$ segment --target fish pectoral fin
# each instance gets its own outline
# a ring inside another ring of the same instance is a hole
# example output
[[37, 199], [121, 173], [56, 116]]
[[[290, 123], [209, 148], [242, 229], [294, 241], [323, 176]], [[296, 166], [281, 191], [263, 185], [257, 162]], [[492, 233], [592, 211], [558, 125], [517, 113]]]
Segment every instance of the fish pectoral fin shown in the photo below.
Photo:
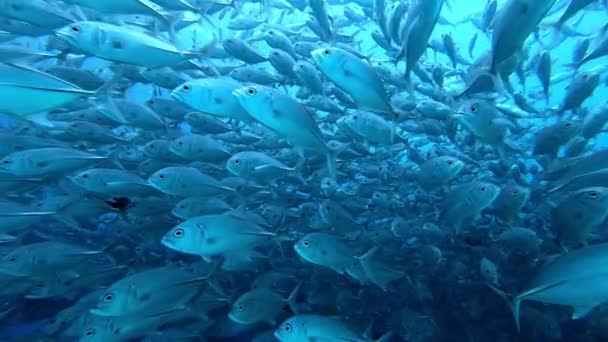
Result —
[[574, 321], [575, 320], [582, 318], [588, 314], [592, 309], [593, 311], [594, 306], [576, 306], [572, 308], [574, 309], [574, 310], [571, 317]]
[[561, 286], [567, 283], [569, 281], [567, 280], [564, 280], [548, 284], [531, 289], [522, 293], [517, 296], [518, 299], [525, 299], [525, 298], [536, 294], [545, 291], [549, 290], [553, 288]]
[[278, 165], [264, 164], [266, 165], [260, 165], [255, 167], [254, 170], [257, 171], [268, 169], [276, 169], [290, 171], [294, 169], [287, 167], [276, 166]]
[[356, 340], [348, 338], [336, 337], [330, 337], [332, 338], [326, 337], [320, 337], [310, 336], [312, 337], [307, 337], [307, 342], [327, 342], [331, 341], [344, 342], [358, 342], [361, 340]]

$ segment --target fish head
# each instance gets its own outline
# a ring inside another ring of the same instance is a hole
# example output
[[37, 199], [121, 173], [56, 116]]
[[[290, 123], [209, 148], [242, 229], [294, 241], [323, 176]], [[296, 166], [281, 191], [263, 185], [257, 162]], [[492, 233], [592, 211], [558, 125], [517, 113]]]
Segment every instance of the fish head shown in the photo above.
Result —
[[190, 149], [189, 146], [188, 141], [183, 137], [176, 139], [169, 144], [169, 150], [173, 153], [179, 156], [183, 157], [187, 155]]
[[316, 49], [311, 52], [312, 58], [316, 64], [325, 74], [330, 73], [332, 69], [340, 68], [341, 61], [340, 50], [335, 48], [325, 47], [323, 48]]
[[443, 170], [443, 172], [447, 178], [452, 178], [458, 175], [464, 169], [465, 163], [461, 160], [455, 157], [449, 156], [444, 156], [436, 158], [439, 165], [437, 165], [439, 170]]
[[308, 339], [308, 336], [306, 336], [306, 332], [303, 328], [303, 324], [298, 324], [298, 316], [293, 316], [295, 317], [290, 318], [285, 321], [275, 330], [274, 335], [279, 341], [283, 342], [287, 342], [304, 341]]
[[228, 315], [231, 320], [240, 324], [251, 324], [255, 322], [256, 313], [261, 309], [256, 305], [256, 301], [254, 297], [248, 293], [247, 293], [238, 298], [237, 300], [233, 305]]
[[104, 292], [102, 294], [95, 307], [89, 310], [90, 313], [96, 316], [103, 317], [114, 317], [121, 316], [130, 311], [132, 306], [137, 303], [134, 287], [126, 287], [114, 288], [110, 287]]
[[583, 72], [580, 77], [581, 77], [582, 82], [583, 82], [590, 88], [596, 88], [599, 83], [601, 78], [599, 73], [589, 72]]
[[79, 47], [84, 47], [91, 44], [96, 44], [100, 28], [93, 22], [82, 21], [84, 22], [76, 22], [55, 31], [55, 35], [59, 38], [65, 41], [71, 45]]
[[237, 153], [228, 159], [226, 163], [226, 168], [229, 172], [235, 176], [242, 176], [247, 170], [249, 166], [247, 161], [248, 161], [242, 153]]
[[555, 134], [556, 134], [562, 137], [574, 137], [579, 131], [582, 125], [578, 122], [570, 120], [565, 120], [563, 121], [562, 121], [557, 124]]
[[193, 199], [191, 198], [186, 198], [176, 204], [174, 208], [172, 209], [171, 213], [172, 215], [182, 219], [186, 219], [190, 217], [190, 213], [192, 212], [192, 205]]
[[471, 202], [475, 207], [481, 208], [485, 208], [491, 205], [494, 201], [500, 192], [500, 187], [491, 183], [483, 182], [476, 182], [470, 189], [470, 191], [468, 195]]
[[177, 101], [185, 104], [189, 106], [194, 108], [196, 105], [196, 99], [204, 94], [204, 90], [206, 85], [206, 81], [200, 80], [196, 82], [191, 81], [185, 82], [172, 90], [170, 94], [171, 98]]
[[175, 187], [178, 182], [178, 176], [176, 172], [170, 167], [164, 168], [157, 171], [151, 175], [148, 179], [148, 184], [158, 190], [162, 192], [170, 192]]
[[269, 119], [267, 117], [273, 113], [273, 92], [263, 86], [253, 85], [242, 87], [234, 90], [233, 94], [242, 108], [253, 118], [262, 122]]
[[147, 156], [156, 156], [161, 150], [161, 146], [165, 145], [165, 141], [161, 140], [152, 140], [145, 144], [145, 145], [141, 146], [141, 152]]
[[311, 255], [315, 253], [315, 239], [313, 235], [309, 234], [297, 241], [294, 245], [294, 250], [299, 256], [305, 260], [311, 260]]
[[501, 191], [501, 195], [506, 197], [506, 201], [514, 203], [523, 203], [527, 202], [531, 194], [530, 189], [517, 185], [511, 185], [504, 187]]
[[101, 185], [101, 180], [98, 175], [90, 170], [85, 170], [72, 177], [71, 180], [74, 184], [78, 185], [86, 189], [92, 188]]
[[198, 220], [192, 219], [184, 222], [176, 226], [164, 235], [161, 240], [161, 244], [173, 250], [188, 253], [192, 253], [196, 254], [195, 252], [202, 250], [203, 241], [205, 237], [205, 224]]
[[608, 188], [600, 187], [590, 187], [588, 188], [584, 188], [578, 191], [574, 195], [578, 201], [584, 205], [588, 206], [592, 208], [608, 208]]

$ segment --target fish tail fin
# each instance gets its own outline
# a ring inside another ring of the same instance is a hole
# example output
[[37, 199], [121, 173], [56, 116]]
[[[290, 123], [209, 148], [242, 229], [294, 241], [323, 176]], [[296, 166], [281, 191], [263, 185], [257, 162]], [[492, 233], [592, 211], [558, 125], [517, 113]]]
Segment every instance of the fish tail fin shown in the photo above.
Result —
[[373, 336], [373, 328], [375, 321], [371, 321], [368, 325], [363, 335], [365, 339], [365, 340], [369, 340], [371, 342], [387, 342], [391, 341], [393, 336], [393, 332], [391, 331], [384, 333], [381, 337], [377, 339], [373, 339], [372, 334]]
[[373, 341], [376, 342], [387, 342], [391, 341], [393, 336], [393, 332], [391, 331], [388, 332], [382, 335], [379, 339]]
[[492, 285], [488, 283], [485, 284], [493, 291], [506, 301], [509, 307], [512, 312], [515, 324], [518, 332], [521, 330], [520, 323], [520, 308], [521, 300], [516, 297], [514, 298], [510, 298], [514, 296], [512, 296]]
[[302, 284], [301, 280], [294, 288], [286, 300], [292, 312], [296, 314], [300, 313], [302, 311], [298, 306], [297, 301], [297, 297]]

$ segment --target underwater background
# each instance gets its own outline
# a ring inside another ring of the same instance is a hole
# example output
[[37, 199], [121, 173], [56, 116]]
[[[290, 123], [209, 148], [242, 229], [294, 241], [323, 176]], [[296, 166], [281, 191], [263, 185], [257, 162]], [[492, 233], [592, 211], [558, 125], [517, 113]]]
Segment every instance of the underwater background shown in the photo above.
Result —
[[0, 337], [0, 341], [350, 341], [608, 341], [608, 246], [605, 228], [608, 211], [608, 1], [601, 0], [97, 0], [0, 0]]

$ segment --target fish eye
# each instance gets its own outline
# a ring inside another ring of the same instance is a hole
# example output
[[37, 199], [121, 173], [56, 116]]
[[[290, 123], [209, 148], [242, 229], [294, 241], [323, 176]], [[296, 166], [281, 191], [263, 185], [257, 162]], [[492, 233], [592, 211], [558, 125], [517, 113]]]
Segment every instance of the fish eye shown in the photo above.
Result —
[[240, 162], [241, 161], [237, 159], [235, 160], [234, 161], [235, 164], [239, 164]]
[[92, 336], [94, 333], [94, 329], [90, 329], [86, 331], [85, 334], [87, 336]]
[[253, 95], [256, 93], [255, 89], [251, 88], [250, 87], [247, 91], [248, 94]]
[[454, 163], [452, 161], [448, 161], [448, 165], [452, 165]]
[[84, 178], [88, 178], [88, 174], [83, 174], [82, 177]]
[[268, 32], [269, 35], [274, 35], [274, 31], [271, 30], [269, 31]]
[[324, 52], [325, 55], [329, 55], [330, 53], [331, 52], [327, 49], [325, 49]]
[[471, 106], [470, 108], [471, 112], [476, 112], [477, 110], [478, 109], [474, 106]]
[[570, 124], [569, 122], [565, 124], [565, 127], [570, 127], [571, 126], [571, 122]]
[[292, 328], [291, 324], [287, 323], [289, 324], [285, 324], [283, 328], [284, 331], [287, 332], [291, 332]]
[[43, 286], [43, 284], [38, 284], [37, 283], [36, 288], [42, 288]]
[[481, 187], [480, 189], [481, 191], [485, 191], [487, 189], [485, 187]]
[[518, 191], [516, 190], [512, 192], [513, 195], [517, 195], [518, 193]]
[[237, 309], [240, 311], [243, 311], [244, 309], [244, 305], [238, 305]]
[[111, 294], [109, 294], [104, 297], [105, 302], [111, 302], [113, 299], [113, 295]]
[[11, 262], [17, 261], [16, 260], [16, 258], [15, 257], [12, 257], [8, 260]]
[[358, 120], [358, 116], [356, 115], [354, 115], [353, 118], [353, 120]]
[[5, 164], [9, 164], [12, 162], [9, 160], [4, 160], [3, 163]]
[[308, 240], [304, 240], [303, 243], [303, 245], [307, 247], [310, 246], [310, 242]]
[[184, 233], [183, 230], [184, 229], [178, 229], [174, 232], [174, 236], [180, 238], [178, 237], [182, 237]]
[[595, 192], [591, 192], [590, 195], [591, 198], [596, 198], [598, 197], [598, 193], [594, 191]]
[[160, 179], [164, 179], [165, 178], [164, 174], [160, 174], [159, 177]]
[[178, 141], [178, 145], [181, 145], [179, 146], [183, 145], [183, 141]]
[[120, 328], [118, 328], [114, 330], [113, 333], [115, 334], [119, 334], [120, 332]]
[[74, 32], [80, 32], [80, 27], [76, 25], [72, 25], [74, 26], [71, 26], [71, 30]]
[[191, 90], [191, 86], [188, 84], [184, 84], [186, 85], [183, 85], [182, 89], [187, 92], [189, 92]]
[[180, 208], [184, 209], [186, 207], [184, 205], [180, 205]]

